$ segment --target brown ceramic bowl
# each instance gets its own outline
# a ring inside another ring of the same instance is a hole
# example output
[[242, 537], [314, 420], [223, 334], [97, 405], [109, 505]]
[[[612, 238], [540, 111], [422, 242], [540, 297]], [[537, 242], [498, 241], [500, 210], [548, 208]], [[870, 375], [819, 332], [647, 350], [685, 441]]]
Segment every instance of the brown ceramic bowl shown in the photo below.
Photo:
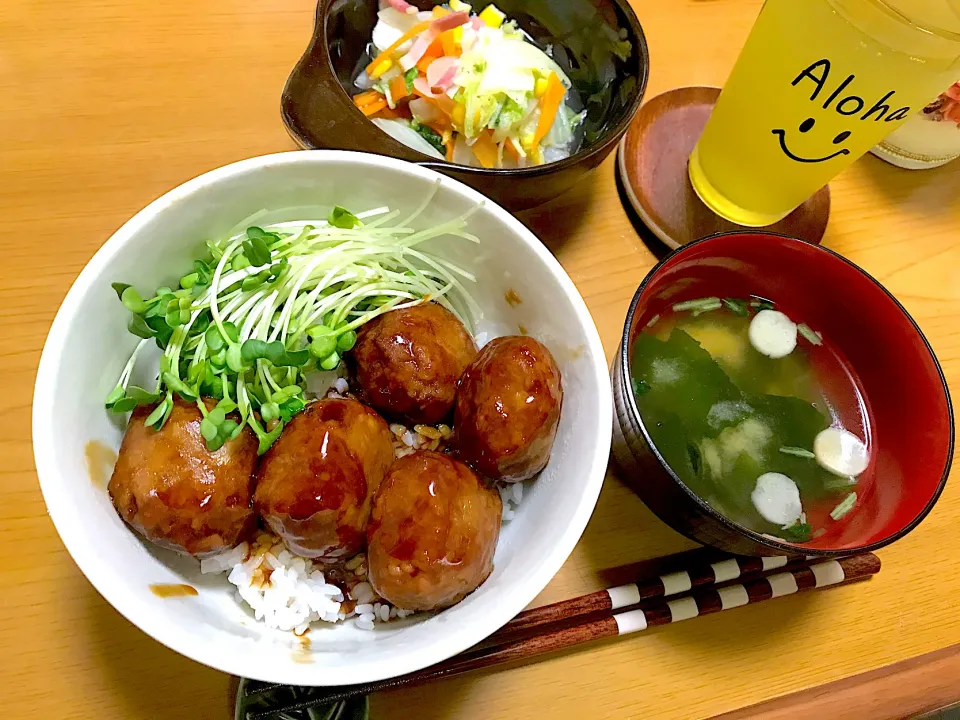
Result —
[[[625, 0], [498, 0], [496, 5], [542, 46], [552, 44], [556, 61], [568, 75], [586, 105], [585, 136], [579, 151], [564, 160], [525, 169], [481, 169], [437, 161], [396, 141], [367, 120], [352, 102], [354, 72], [364, 61], [377, 16], [378, 0], [319, 0], [312, 40], [288, 79], [281, 100], [282, 117], [293, 138], [304, 148], [344, 149], [382, 154], [430, 167], [470, 185], [512, 211], [537, 206], [565, 192], [613, 151], [642, 100], [648, 78], [649, 56], [645, 38], [637, 17]], [[630, 43], [630, 53], [623, 59], [619, 58], [603, 24]], [[426, 10], [439, 3], [423, 0], [415, 4]], [[472, 8], [478, 12], [490, 3], [479, 0]]]

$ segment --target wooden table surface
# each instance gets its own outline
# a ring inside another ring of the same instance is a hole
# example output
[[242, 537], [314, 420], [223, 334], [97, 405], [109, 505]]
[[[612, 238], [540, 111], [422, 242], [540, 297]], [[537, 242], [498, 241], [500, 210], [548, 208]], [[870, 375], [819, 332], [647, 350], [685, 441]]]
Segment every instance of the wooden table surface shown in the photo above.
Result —
[[[313, 21], [314, 0], [75, 0], [5, 0], [0, 17], [0, 521], [5, 536], [0, 548], [0, 658], [7, 718], [228, 718], [232, 679], [162, 648], [118, 615], [89, 585], [68, 556], [47, 516], [33, 468], [29, 407], [36, 367], [47, 329], [70, 283], [104, 240], [132, 214], [159, 195], [195, 175], [238, 159], [293, 148], [280, 121], [278, 100], [285, 77], [306, 45]], [[953, 483], [922, 527], [881, 554], [885, 569], [868, 584], [789, 598], [700, 619], [505, 671], [494, 671], [373, 698], [375, 720], [433, 719], [690, 717], [714, 715], [960, 643], [960, 560], [952, 549], [960, 522], [960, 486]], [[903, 172], [868, 156], [833, 182], [833, 214], [825, 243], [867, 269], [895, 293], [922, 326], [941, 361], [956, 398], [960, 390], [960, 165], [921, 173]], [[615, 348], [629, 300], [655, 258], [636, 233], [617, 193], [612, 157], [589, 179], [553, 205], [523, 216], [560, 259], [587, 300], [609, 356]], [[648, 96], [684, 84], [722, 84], [760, 7], [760, 0], [634, 0], [650, 44], [652, 67]], [[687, 549], [693, 545], [662, 525], [611, 475], [580, 545], [537, 603], [552, 601], [601, 588], [608, 568]]]

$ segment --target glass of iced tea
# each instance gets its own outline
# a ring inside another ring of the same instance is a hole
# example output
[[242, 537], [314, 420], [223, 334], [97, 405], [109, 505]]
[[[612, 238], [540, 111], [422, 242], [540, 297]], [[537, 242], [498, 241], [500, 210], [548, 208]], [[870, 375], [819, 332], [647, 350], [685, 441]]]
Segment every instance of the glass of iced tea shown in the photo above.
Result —
[[689, 162], [689, 178], [698, 195], [714, 212], [739, 225], [766, 226], [781, 220], [836, 175], [888, 135], [955, 80], [960, 62], [960, 0], [767, 0]]

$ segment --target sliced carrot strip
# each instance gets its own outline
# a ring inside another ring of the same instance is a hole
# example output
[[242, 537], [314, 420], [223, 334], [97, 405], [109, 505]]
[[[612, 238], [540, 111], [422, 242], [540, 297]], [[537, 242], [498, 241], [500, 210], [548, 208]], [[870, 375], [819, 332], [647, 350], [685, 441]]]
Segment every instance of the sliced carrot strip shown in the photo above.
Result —
[[384, 96], [380, 93], [374, 90], [363, 92], [353, 97], [353, 101], [357, 107], [361, 108], [371, 103], [381, 100]]
[[553, 124], [566, 90], [556, 73], [552, 72], [547, 81], [547, 87], [540, 101], [540, 116], [534, 136], [534, 145], [538, 145], [549, 131]]
[[426, 74], [427, 69], [432, 62], [443, 55], [443, 47], [441, 38], [439, 35], [427, 48], [424, 54], [416, 64], [417, 69]]
[[370, 117], [374, 115], [388, 107], [386, 99], [382, 97], [381, 100], [367, 104], [360, 108], [365, 116]]
[[474, 154], [484, 168], [492, 168], [496, 166], [498, 157], [498, 147], [492, 138], [491, 132], [483, 132], [477, 139], [472, 148]]
[[453, 30], [446, 31], [439, 36], [443, 50], [443, 55], [453, 57], [460, 57], [461, 53], [461, 49], [459, 44], [456, 40], [455, 29]]
[[412, 94], [408, 88], [406, 81], [403, 75], [397, 75], [390, 81], [389, 86], [390, 94], [392, 99], [395, 104], [404, 98]]
[[406, 105], [401, 105], [392, 110], [389, 106], [385, 107], [375, 114], [376, 117], [387, 119], [410, 119], [411, 115]]
[[520, 155], [514, 143], [513, 139], [508, 137], [505, 144], [505, 148], [509, 156], [515, 161], [519, 161]]
[[365, 69], [368, 74], [372, 72], [381, 61], [388, 59], [403, 44], [427, 29], [431, 26], [432, 21], [424, 21], [415, 25], [368, 64]]
[[438, 5], [433, 7], [432, 14], [435, 19], [443, 17], [450, 14], [450, 11]]

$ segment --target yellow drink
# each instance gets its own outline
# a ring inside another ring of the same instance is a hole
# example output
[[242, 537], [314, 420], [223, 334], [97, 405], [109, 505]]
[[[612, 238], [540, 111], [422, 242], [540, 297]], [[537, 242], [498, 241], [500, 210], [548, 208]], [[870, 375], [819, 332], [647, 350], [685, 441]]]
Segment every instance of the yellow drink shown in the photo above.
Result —
[[949, 20], [960, 30], [960, 16], [952, 10], [960, 0], [899, 0], [903, 8], [891, 6], [891, 0], [767, 0], [689, 162], [690, 180], [701, 199], [718, 214], [741, 225], [764, 226], [782, 219], [828, 181], [870, 149], [954, 81], [960, 49], [960, 35], [940, 28]]

